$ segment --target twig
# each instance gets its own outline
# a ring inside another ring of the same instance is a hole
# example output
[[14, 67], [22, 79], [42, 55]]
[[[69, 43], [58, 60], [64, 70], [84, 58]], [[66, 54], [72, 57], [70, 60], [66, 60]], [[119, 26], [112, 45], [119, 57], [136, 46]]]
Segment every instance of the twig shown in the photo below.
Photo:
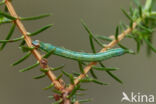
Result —
[[[16, 25], [24, 37], [24, 41], [25, 40], [27, 45], [29, 46], [27, 47], [33, 47], [32, 43], [32, 39], [28, 36], [28, 33], [23, 24], [20, 20], [18, 15], [16, 13], [14, 8], [12, 4], [9, 0], [5, 0], [5, 5], [7, 6], [8, 10], [11, 15], [12, 16], [16, 18], [17, 19], [13, 21]], [[47, 75], [54, 85], [56, 89], [60, 90], [62, 92], [63, 100], [63, 104], [70, 104], [70, 100], [65, 96], [69, 96], [64, 92], [67, 92], [63, 89], [65, 89], [64, 82], [62, 79], [58, 81], [57, 79], [56, 81], [56, 77], [52, 71], [48, 70], [48, 72], [46, 72]], [[44, 69], [50, 69], [50, 68], [47, 63], [47, 60], [43, 59], [41, 54], [35, 49], [34, 49], [31, 51], [33, 55], [34, 55], [38, 62], [40, 62], [40, 66]]]
[[[27, 33], [28, 33], [23, 24], [20, 20], [18, 15], [17, 15], [13, 6], [10, 1], [11, 0], [5, 0], [5, 4], [7, 7], [11, 15], [12, 16], [16, 18], [16, 20], [14, 20], [14, 22], [24, 37], [24, 39], [26, 42], [28, 46], [29, 47], [33, 47], [32, 43], [32, 39], [29, 37]], [[46, 64], [40, 53], [35, 49], [34, 49], [31, 51], [32, 53], [35, 57], [40, 63], [40, 66], [44, 69], [49, 69], [51, 68], [47, 65], [47, 61]], [[56, 88], [56, 89], [60, 90], [64, 89], [64, 86], [57, 80], [56, 79], [56, 75], [55, 77], [54, 73], [49, 70], [47, 73], [46, 73], [49, 78], [54, 84]]]
[[[120, 41], [128, 34], [132, 32], [133, 30], [137, 25], [137, 24], [135, 21], [132, 26], [132, 28], [129, 28], [127, 29], [122, 33], [118, 36], [118, 40], [115, 39], [107, 45], [106, 44], [105, 48], [101, 49], [100, 53], [101, 52], [104, 52], [108, 49], [113, 47]], [[74, 84], [70, 84], [68, 88], [66, 89], [70, 92], [71, 92], [75, 86], [79, 83], [81, 79], [85, 77], [88, 72], [89, 72], [92, 67], [92, 66], [97, 64], [97, 62], [91, 62], [90, 64], [86, 66], [83, 70], [84, 70], [84, 73], [80, 74], [74, 81]]]

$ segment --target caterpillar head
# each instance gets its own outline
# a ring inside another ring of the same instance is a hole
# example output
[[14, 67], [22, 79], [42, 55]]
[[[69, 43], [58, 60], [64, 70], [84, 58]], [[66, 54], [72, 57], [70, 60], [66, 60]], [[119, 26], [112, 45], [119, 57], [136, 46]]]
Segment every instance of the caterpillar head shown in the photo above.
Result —
[[36, 47], [39, 47], [40, 45], [40, 41], [38, 40], [36, 40], [32, 42], [32, 45]]

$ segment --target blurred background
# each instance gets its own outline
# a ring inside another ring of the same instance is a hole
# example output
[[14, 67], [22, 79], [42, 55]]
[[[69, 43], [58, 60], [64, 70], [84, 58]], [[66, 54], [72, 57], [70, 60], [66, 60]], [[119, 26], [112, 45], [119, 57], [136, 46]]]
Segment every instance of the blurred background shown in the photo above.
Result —
[[[41, 20], [24, 22], [25, 27], [29, 32], [33, 32], [42, 27], [48, 24], [54, 24], [54, 26], [46, 31], [37, 36], [33, 37], [34, 40], [40, 40], [46, 42], [52, 43], [53, 45], [60, 46], [76, 51], [80, 51], [91, 52], [88, 35], [86, 31], [82, 27], [80, 20], [83, 19], [92, 31], [92, 32], [100, 35], [104, 35], [108, 36], [115, 33], [115, 29], [118, 24], [122, 21], [129, 23], [121, 11], [121, 8], [128, 10], [130, 4], [133, 0], [14, 0], [13, 4], [18, 14], [19, 15], [24, 17], [35, 16], [40, 14], [51, 13], [52, 16]], [[147, 47], [143, 46], [140, 53], [136, 55], [127, 54], [123, 56], [111, 59], [103, 62], [106, 66], [111, 67], [116, 67], [121, 68], [113, 73], [119, 77], [123, 82], [123, 84], [120, 84], [110, 77], [107, 73], [103, 72], [96, 71], [99, 80], [110, 84], [106, 86], [102, 86], [94, 84], [82, 84], [83, 88], [89, 89], [85, 92], [87, 95], [81, 98], [87, 99], [88, 98], [92, 98], [92, 101], [86, 104], [121, 104], [122, 92], [126, 92], [129, 96], [131, 92], [138, 93], [149, 95], [151, 94], [156, 96], [156, 85], [155, 81], [156, 67], [156, 54], [154, 53], [149, 57], [147, 57], [146, 52], [146, 48]], [[34, 57], [30, 57], [29, 59], [17, 66], [13, 67], [10, 65], [24, 55], [20, 49], [16, 46], [20, 43], [15, 43], [11, 44], [8, 44], [4, 50], [0, 52], [0, 93], [0, 104], [51, 104], [52, 100], [47, 97], [52, 94], [52, 90], [45, 91], [41, 89], [50, 84], [50, 80], [46, 78], [38, 80], [32, 79], [33, 76], [40, 74], [39, 67], [21, 74], [18, 70], [34, 63], [35, 63]], [[53, 56], [49, 58], [49, 65], [55, 67], [60, 65], [65, 64], [65, 68], [62, 70], [69, 72], [79, 72], [77, 62], [66, 59], [57, 56]], [[7, 34], [9, 30], [7, 29], [12, 25], [4, 25], [0, 27], [0, 39], [4, 39]], [[125, 39], [121, 42], [131, 49], [136, 49], [136, 44], [134, 40], [129, 39]], [[17, 37], [21, 35], [17, 30], [15, 34], [12, 38]], [[60, 72], [55, 72], [57, 76]], [[69, 82], [64, 76], [67, 83]], [[125, 102], [122, 104], [130, 104]], [[100, 49], [97, 45], [97, 49], [100, 50]], [[145, 0], [142, 0], [143, 4]], [[153, 40], [156, 40], [155, 36]]]

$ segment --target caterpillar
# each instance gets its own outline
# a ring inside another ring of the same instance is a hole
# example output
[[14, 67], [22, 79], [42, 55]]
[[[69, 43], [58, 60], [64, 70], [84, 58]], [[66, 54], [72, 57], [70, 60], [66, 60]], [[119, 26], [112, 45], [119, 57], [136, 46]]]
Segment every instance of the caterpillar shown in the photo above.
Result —
[[56, 55], [71, 59], [81, 61], [91, 62], [92, 61], [97, 62], [95, 61], [100, 61], [112, 58], [113, 57], [120, 56], [126, 53], [134, 53], [130, 50], [129, 50], [121, 48], [111, 49], [105, 52], [97, 53], [91, 53], [77, 52], [62, 48], [54, 46], [54, 45], [47, 43], [42, 42], [37, 40], [36, 40], [32, 42], [32, 46], [33, 44], [36, 48], [37, 47], [42, 50], [48, 52], [53, 51], [53, 54]]

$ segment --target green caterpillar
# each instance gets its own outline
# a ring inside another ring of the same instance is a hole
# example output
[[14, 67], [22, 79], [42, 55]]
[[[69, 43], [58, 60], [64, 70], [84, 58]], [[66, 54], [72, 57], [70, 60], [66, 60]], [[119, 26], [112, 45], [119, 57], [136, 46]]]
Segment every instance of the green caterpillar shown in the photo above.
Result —
[[36, 40], [32, 42], [33, 45], [37, 47], [40, 47], [38, 48], [47, 52], [53, 51], [53, 54], [56, 55], [71, 59], [75, 60], [84, 61], [90, 62], [92, 61], [96, 62], [94, 61], [100, 61], [112, 58], [113, 57], [120, 56], [126, 53], [134, 53], [130, 50], [126, 50], [121, 48], [111, 49], [105, 52], [97, 53], [88, 53], [80, 52], [76, 52], [69, 50], [54, 46], [51, 44], [46, 43]]

